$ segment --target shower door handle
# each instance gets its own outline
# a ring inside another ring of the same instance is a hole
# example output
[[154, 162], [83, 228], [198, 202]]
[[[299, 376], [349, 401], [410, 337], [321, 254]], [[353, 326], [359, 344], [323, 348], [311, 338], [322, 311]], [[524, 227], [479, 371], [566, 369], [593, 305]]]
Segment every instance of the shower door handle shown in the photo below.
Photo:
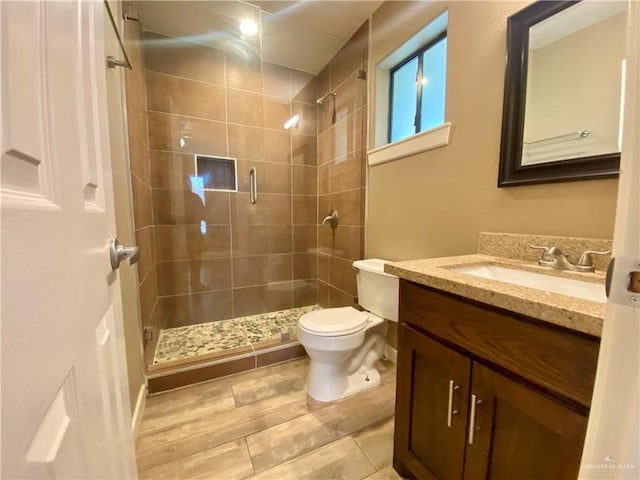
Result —
[[250, 171], [250, 202], [251, 204], [255, 204], [257, 200], [257, 177], [256, 168], [252, 167]]

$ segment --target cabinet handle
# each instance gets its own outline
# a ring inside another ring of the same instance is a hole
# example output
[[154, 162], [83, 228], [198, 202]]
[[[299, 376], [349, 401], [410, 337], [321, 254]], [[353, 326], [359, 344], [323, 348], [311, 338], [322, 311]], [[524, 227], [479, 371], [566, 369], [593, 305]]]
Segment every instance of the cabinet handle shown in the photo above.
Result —
[[475, 425], [476, 411], [476, 406], [481, 404], [483, 400], [477, 399], [476, 394], [471, 394], [471, 404], [469, 420], [469, 430], [468, 441], [469, 445], [472, 445], [474, 441], [474, 435], [476, 430], [479, 430], [479, 428], [476, 429]]
[[452, 416], [458, 413], [458, 410], [453, 410], [453, 399], [454, 391], [460, 387], [455, 385], [453, 380], [449, 380], [449, 387], [448, 404], [447, 421], [447, 425], [450, 429], [452, 425]]

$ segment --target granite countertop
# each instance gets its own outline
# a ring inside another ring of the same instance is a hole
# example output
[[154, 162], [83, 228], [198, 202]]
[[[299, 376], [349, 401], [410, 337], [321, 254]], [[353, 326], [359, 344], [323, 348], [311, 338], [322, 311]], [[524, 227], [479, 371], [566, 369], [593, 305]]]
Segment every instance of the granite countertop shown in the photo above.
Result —
[[481, 264], [489, 264], [550, 275], [604, 284], [604, 273], [581, 273], [555, 270], [537, 266], [533, 262], [482, 254], [473, 254], [460, 256], [386, 263], [385, 268], [386, 272], [407, 280], [531, 317], [552, 324], [571, 329], [597, 337], [601, 336], [605, 304], [595, 302], [479, 277], [450, 270], [456, 268]]

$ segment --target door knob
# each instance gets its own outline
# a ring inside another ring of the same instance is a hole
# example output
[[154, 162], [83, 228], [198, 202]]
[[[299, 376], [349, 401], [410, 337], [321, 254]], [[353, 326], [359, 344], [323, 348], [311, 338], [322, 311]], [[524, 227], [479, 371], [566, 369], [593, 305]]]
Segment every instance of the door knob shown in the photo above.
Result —
[[140, 253], [139, 247], [135, 246], [131, 247], [125, 247], [118, 242], [117, 238], [112, 238], [109, 243], [110, 261], [112, 269], [114, 270], [118, 269], [121, 262], [128, 259], [129, 265], [135, 264], [138, 260]]

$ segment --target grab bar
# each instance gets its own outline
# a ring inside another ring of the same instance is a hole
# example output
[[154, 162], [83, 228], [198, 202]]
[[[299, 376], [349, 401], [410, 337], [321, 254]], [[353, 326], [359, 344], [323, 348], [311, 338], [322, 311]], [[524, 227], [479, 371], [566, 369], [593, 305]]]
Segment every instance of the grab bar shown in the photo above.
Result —
[[255, 204], [257, 200], [257, 181], [256, 168], [252, 167], [250, 171], [250, 202], [251, 204]]

